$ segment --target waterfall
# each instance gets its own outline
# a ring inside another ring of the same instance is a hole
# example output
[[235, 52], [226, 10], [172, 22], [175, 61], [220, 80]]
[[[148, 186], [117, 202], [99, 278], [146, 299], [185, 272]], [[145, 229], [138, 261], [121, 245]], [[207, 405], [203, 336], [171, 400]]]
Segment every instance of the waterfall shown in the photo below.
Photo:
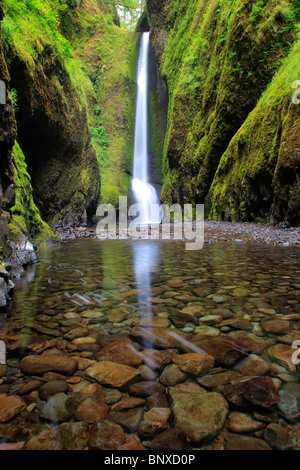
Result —
[[156, 218], [151, 216], [151, 208], [152, 204], [160, 204], [155, 189], [149, 182], [148, 153], [148, 61], [150, 41], [150, 31], [142, 34], [137, 70], [137, 98], [136, 105], [135, 128], [134, 153], [133, 158], [133, 170], [132, 189], [137, 202], [140, 206], [140, 224], [158, 223], [161, 221]]

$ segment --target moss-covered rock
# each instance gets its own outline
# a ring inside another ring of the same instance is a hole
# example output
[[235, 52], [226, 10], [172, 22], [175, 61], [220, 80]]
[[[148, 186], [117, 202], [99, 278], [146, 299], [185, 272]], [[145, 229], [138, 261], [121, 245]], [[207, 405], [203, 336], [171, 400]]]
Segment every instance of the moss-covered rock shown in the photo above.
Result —
[[228, 148], [222, 157], [207, 199], [211, 217], [233, 220], [258, 220], [269, 221], [273, 223], [284, 222], [288, 225], [300, 225], [300, 137], [299, 133], [300, 119], [300, 104], [296, 105], [297, 95], [292, 101], [292, 94], [296, 92], [292, 85], [296, 87], [296, 83], [300, 76], [300, 65], [299, 61], [300, 47], [299, 39], [288, 57], [283, 63], [278, 72], [252, 112], [230, 143]]
[[11, 77], [11, 86], [17, 90], [19, 111], [16, 115], [18, 126], [18, 139], [25, 156], [34, 192], [34, 196], [43, 218], [49, 222], [83, 224], [95, 214], [100, 192], [100, 176], [95, 151], [92, 145], [87, 113], [87, 104], [93, 93], [92, 84], [81, 70], [79, 65], [72, 56], [72, 49], [68, 41], [60, 32], [59, 3], [41, 1], [22, 4], [6, 0], [7, 15], [4, 31], [5, 55]]
[[[299, 208], [299, 199], [296, 181], [298, 177], [295, 168], [298, 164], [297, 147], [294, 128], [295, 108], [289, 108], [290, 100], [277, 110], [277, 116], [283, 108], [287, 109], [280, 118], [269, 115], [269, 120], [264, 132], [277, 135], [277, 146], [282, 143], [281, 126], [284, 122], [284, 134], [289, 136], [289, 153], [293, 158], [280, 158], [281, 163], [274, 174], [277, 157], [273, 157], [273, 163], [267, 167], [264, 159], [257, 156], [264, 153], [264, 144], [270, 137], [252, 129], [251, 136], [253, 151], [247, 161], [248, 168], [260, 168], [251, 187], [239, 177], [240, 190], [228, 191], [228, 184], [219, 176], [230, 171], [220, 168], [209, 198], [206, 198], [221, 160], [227, 161], [227, 167], [235, 165], [236, 170], [245, 164], [245, 155], [249, 148], [245, 145], [245, 151], [231, 151], [232, 162], [228, 163], [229, 153], [225, 153], [232, 139], [242, 147], [244, 143], [240, 133], [245, 134], [245, 128], [241, 128], [272, 80], [297, 38], [297, 23], [299, 19], [299, 5], [294, 1], [273, 0], [268, 2], [230, 1], [217, 1], [194, 0], [187, 2], [176, 0], [147, 0], [148, 20], [151, 28], [152, 40], [162, 75], [168, 86], [169, 97], [168, 124], [163, 156], [163, 171], [164, 183], [161, 196], [164, 202], [188, 202], [203, 203], [205, 199], [211, 216], [247, 220], [272, 214], [271, 220], [295, 223], [295, 208]], [[257, 111], [257, 124], [266, 117], [260, 107]], [[290, 88], [292, 82], [290, 73], [285, 88]], [[268, 93], [277, 94], [275, 88]], [[288, 185], [282, 181], [293, 180]], [[291, 118], [285, 120], [286, 112]], [[285, 203], [290, 200], [288, 209]], [[234, 160], [239, 154], [239, 161]]]

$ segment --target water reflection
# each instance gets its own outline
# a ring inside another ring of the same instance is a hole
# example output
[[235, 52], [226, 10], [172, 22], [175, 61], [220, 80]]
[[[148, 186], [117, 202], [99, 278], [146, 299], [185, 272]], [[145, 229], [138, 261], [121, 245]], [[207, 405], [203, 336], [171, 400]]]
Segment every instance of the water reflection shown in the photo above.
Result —
[[138, 301], [142, 309], [145, 313], [146, 318], [150, 319], [152, 314], [152, 307], [150, 298], [151, 296], [151, 279], [152, 275], [157, 269], [160, 263], [161, 255], [161, 245], [152, 241], [146, 240], [142, 240], [132, 244], [132, 253], [135, 276]]

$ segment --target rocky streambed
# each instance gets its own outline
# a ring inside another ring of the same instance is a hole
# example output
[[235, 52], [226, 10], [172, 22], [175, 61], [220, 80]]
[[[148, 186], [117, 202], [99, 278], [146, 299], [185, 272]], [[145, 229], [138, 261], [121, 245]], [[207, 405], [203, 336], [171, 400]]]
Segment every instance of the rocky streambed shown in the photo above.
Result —
[[7, 363], [0, 366], [0, 448], [25, 449], [165, 450], [240, 449], [260, 450], [300, 448], [300, 394], [299, 367], [292, 358], [297, 350], [292, 348], [294, 341], [300, 340], [300, 271], [299, 248], [295, 246], [266, 246], [252, 241], [211, 243], [198, 252], [186, 252], [182, 242], [132, 241], [67, 240], [59, 247], [46, 248], [39, 253], [39, 261], [29, 279], [20, 281], [13, 303], [6, 314], [1, 314], [0, 337], [7, 347]]

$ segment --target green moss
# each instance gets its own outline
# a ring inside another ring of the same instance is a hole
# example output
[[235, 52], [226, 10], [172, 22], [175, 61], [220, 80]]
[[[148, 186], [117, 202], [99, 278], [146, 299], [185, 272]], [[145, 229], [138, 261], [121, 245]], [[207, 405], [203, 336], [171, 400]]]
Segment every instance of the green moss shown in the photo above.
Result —
[[[163, 23], [157, 20], [158, 2], [148, 2], [148, 12], [157, 51], [164, 47], [164, 52], [160, 60], [162, 74], [168, 82], [169, 96], [168, 125], [163, 158], [163, 175], [167, 189], [162, 192], [169, 197], [172, 185], [172, 201], [177, 202], [192, 202], [203, 203], [208, 192], [221, 158], [232, 139], [256, 104], [290, 50], [296, 38], [295, 9], [294, 1], [274, 0], [267, 2], [249, 2], [245, 0], [219, 1], [192, 0], [188, 2], [174, 0], [160, 6], [160, 13]], [[167, 28], [168, 36], [165, 44], [160, 44], [160, 39]], [[249, 216], [246, 209], [239, 214], [233, 214], [237, 218]]]
[[16, 142], [13, 149], [12, 156], [12, 161], [14, 185], [16, 196], [15, 204], [11, 211], [12, 218], [10, 225], [11, 229], [10, 238], [19, 233], [28, 234], [35, 243], [57, 238], [46, 223], [42, 219], [33, 199], [30, 175], [28, 173], [24, 155], [18, 143]]
[[207, 199], [210, 201], [210, 213], [211, 217], [232, 218], [229, 213], [235, 212], [237, 220], [260, 220], [296, 224], [300, 223], [300, 189], [299, 182], [300, 164], [299, 151], [300, 137], [296, 129], [299, 128], [299, 107], [292, 102], [292, 85], [300, 76], [300, 64], [298, 59], [300, 52], [300, 39], [299, 39], [255, 107], [230, 143], [228, 148], [222, 157]]

